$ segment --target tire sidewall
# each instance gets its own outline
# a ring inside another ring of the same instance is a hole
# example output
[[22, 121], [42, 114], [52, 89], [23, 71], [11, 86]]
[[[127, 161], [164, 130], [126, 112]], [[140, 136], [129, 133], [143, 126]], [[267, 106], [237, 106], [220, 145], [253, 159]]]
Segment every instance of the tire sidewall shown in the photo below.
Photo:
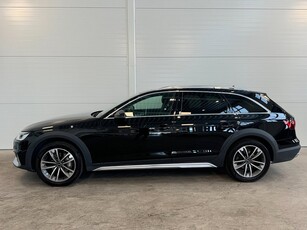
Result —
[[[241, 141], [234, 146], [227, 155], [226, 160], [226, 169], [228, 173], [229, 174], [235, 179], [242, 182], [253, 182], [258, 180], [264, 176], [267, 172], [270, 166], [270, 161], [271, 161], [269, 152], [265, 145], [264, 145], [260, 142], [256, 140], [243, 140], [245, 141]], [[233, 166], [233, 159], [234, 155], [237, 151], [237, 150], [246, 145], [253, 145], [261, 149], [263, 152], [265, 156], [265, 164], [264, 168], [261, 173], [254, 177], [250, 178], [243, 177], [236, 172]]]
[[[40, 149], [36, 157], [36, 171], [41, 180], [47, 184], [53, 186], [65, 186], [70, 184], [74, 181], [79, 178], [83, 170], [83, 162], [80, 153], [77, 148], [70, 144], [65, 142], [54, 142], [45, 145]], [[41, 170], [40, 163], [42, 158], [45, 153], [54, 148], [61, 148], [66, 150], [72, 154], [75, 159], [76, 165], [76, 169], [72, 177], [70, 177], [67, 181], [59, 182], [55, 182], [50, 180], [44, 176]]]

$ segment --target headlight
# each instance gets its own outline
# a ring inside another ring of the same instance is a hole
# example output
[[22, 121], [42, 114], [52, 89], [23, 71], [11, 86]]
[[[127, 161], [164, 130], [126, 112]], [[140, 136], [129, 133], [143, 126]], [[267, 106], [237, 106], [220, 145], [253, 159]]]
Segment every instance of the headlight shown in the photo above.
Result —
[[29, 132], [20, 132], [16, 138], [16, 140], [21, 141], [25, 139], [29, 134]]

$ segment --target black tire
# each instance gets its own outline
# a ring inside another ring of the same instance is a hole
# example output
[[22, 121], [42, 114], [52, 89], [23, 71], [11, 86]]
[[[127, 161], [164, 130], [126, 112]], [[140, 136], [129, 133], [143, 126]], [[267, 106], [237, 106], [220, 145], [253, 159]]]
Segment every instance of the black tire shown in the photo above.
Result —
[[[239, 181], [244, 182], [253, 182], [258, 180], [264, 176], [267, 172], [270, 166], [271, 161], [269, 152], [265, 145], [260, 142], [256, 140], [250, 139], [244, 139], [233, 146], [228, 153], [226, 157], [225, 167], [228, 174], [233, 178]], [[256, 157], [259, 153], [260, 155]], [[246, 156], [246, 158], [243, 157]]]
[[[83, 171], [83, 162], [81, 154], [77, 148], [70, 144], [65, 142], [58, 141], [56, 142], [48, 143], [40, 149], [36, 157], [36, 171], [41, 180], [47, 184], [53, 186], [66, 186], [70, 184], [79, 178]], [[63, 161], [60, 160], [64, 157]]]

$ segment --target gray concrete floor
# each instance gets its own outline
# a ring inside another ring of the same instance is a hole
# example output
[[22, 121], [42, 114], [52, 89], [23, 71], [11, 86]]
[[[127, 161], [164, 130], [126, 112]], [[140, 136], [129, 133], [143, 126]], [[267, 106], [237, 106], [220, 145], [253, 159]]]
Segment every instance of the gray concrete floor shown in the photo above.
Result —
[[290, 162], [272, 165], [267, 175], [259, 181], [254, 183], [240, 183], [232, 180], [225, 174], [216, 170], [192, 169], [99, 172], [88, 174], [69, 187], [49, 187], [39, 180], [36, 174], [15, 168], [12, 164], [13, 156], [12, 151], [0, 151], [0, 229], [7, 229], [67, 229], [201, 229], [307, 229], [307, 150], [305, 147], [299, 157]]

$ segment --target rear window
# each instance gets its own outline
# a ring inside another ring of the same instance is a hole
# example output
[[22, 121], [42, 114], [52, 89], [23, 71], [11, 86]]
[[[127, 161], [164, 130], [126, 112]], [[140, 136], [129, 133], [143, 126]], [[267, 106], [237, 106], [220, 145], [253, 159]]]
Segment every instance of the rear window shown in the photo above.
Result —
[[239, 113], [243, 114], [250, 113], [267, 112], [266, 110], [251, 100], [241, 96], [234, 95], [228, 94], [224, 94], [225, 97], [229, 103], [230, 107], [230, 111], [231, 110], [235, 113]]

